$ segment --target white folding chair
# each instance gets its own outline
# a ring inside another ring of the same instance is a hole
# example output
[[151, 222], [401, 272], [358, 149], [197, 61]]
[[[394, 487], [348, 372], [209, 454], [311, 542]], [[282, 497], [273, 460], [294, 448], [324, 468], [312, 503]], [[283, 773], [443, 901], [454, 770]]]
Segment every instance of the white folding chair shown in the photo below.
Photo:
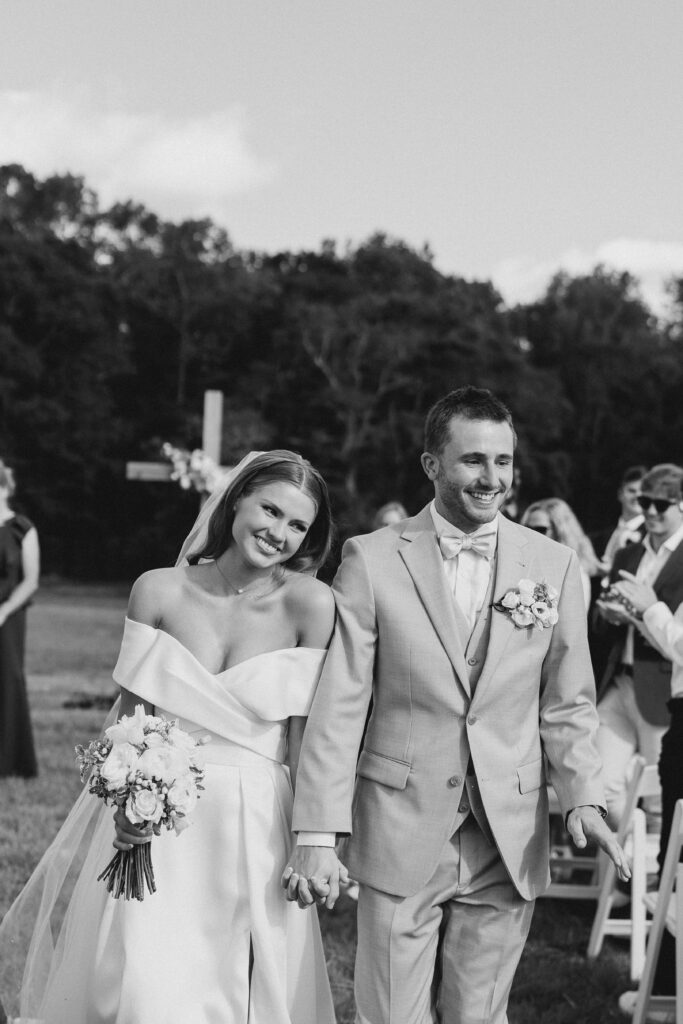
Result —
[[643, 757], [636, 757], [632, 763], [631, 778], [627, 792], [626, 804], [616, 836], [628, 856], [631, 867], [631, 917], [611, 917], [618, 891], [616, 869], [609, 860], [602, 879], [599, 897], [588, 946], [587, 955], [589, 960], [595, 959], [601, 951], [605, 935], [630, 938], [630, 975], [632, 981], [638, 981], [643, 970], [648, 924], [644, 899], [647, 889], [647, 875], [657, 870], [658, 834], [648, 833], [645, 810], [639, 805], [640, 801], [661, 794], [657, 765], [646, 766]]
[[[659, 891], [655, 894], [646, 894], [644, 904], [653, 914], [643, 971], [639, 986], [633, 1017], [633, 1024], [645, 1024], [650, 1011], [656, 1009], [675, 1014], [675, 1024], [683, 1024], [683, 864], [679, 864], [683, 843], [683, 800], [678, 800], [675, 807], [671, 833], [662, 870]], [[676, 996], [652, 996], [652, 986], [663, 934], [666, 928], [676, 939]]]

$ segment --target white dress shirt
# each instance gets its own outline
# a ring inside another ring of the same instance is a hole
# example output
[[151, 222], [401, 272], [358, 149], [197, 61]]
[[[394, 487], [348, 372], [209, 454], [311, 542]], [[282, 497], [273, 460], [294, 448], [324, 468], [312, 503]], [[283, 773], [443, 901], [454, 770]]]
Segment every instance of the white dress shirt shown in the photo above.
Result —
[[683, 697], [683, 604], [679, 605], [674, 614], [664, 602], [657, 602], [649, 607], [643, 614], [643, 633], [647, 639], [651, 640], [664, 656], [673, 663], [671, 686], [671, 697]]
[[[483, 606], [487, 592], [490, 574], [493, 562], [470, 549], [464, 549], [454, 558], [443, 558], [444, 571], [456, 601], [472, 630]], [[432, 500], [430, 511], [438, 538], [445, 536], [463, 537], [464, 533], [439, 514]], [[498, 516], [492, 522], [484, 524], [472, 533], [471, 537], [481, 534], [495, 534], [494, 549], [497, 542]]]
[[628, 541], [635, 542], [641, 540], [639, 530], [644, 522], [644, 515], [641, 513], [627, 520], [623, 517], [620, 517], [617, 526], [611, 535], [608, 541], [601, 561], [611, 568], [616, 552], [625, 546]]
[[[683, 524], [655, 552], [647, 535], [643, 541], [644, 553], [634, 575], [638, 581], [652, 585], [658, 576], [671, 554], [683, 540]], [[622, 658], [624, 664], [633, 664], [633, 649], [634, 627], [629, 625]]]

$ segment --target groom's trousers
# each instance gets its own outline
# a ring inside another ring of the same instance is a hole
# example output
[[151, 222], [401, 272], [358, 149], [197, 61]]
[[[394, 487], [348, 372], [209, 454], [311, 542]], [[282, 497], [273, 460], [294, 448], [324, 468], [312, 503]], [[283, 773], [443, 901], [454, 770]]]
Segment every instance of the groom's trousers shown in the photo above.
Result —
[[445, 846], [439, 865], [427, 885], [414, 896], [403, 898], [361, 884], [358, 905], [358, 947], [354, 974], [358, 1024], [507, 1024], [507, 1003], [512, 982], [530, 927], [535, 903], [523, 900], [514, 887], [496, 849], [470, 814]]

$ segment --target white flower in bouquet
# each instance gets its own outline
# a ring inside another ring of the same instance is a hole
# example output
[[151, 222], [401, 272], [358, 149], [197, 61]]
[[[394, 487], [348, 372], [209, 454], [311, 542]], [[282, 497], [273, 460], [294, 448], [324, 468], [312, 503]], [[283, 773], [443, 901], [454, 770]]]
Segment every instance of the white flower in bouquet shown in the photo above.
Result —
[[163, 795], [152, 789], [142, 788], [130, 793], [126, 802], [125, 811], [129, 820], [135, 824], [155, 824], [159, 822], [165, 813], [165, 803]]
[[192, 777], [189, 775], [184, 777], [177, 779], [168, 790], [167, 798], [177, 815], [184, 817], [190, 814], [194, 809], [197, 803], [198, 795]]
[[138, 748], [127, 741], [123, 741], [112, 747], [111, 751], [100, 769], [100, 774], [107, 784], [107, 788], [112, 791], [116, 791], [126, 784], [130, 773], [139, 758]]
[[120, 721], [106, 730], [105, 735], [115, 744], [126, 742], [138, 746], [145, 742], [145, 728], [162, 720], [146, 714], [142, 705], [136, 705], [134, 716], [123, 716]]
[[144, 751], [139, 757], [136, 768], [145, 778], [157, 780], [167, 785], [172, 784], [175, 779], [189, 771], [191, 761], [187, 751], [166, 744], [161, 746], [155, 746]]

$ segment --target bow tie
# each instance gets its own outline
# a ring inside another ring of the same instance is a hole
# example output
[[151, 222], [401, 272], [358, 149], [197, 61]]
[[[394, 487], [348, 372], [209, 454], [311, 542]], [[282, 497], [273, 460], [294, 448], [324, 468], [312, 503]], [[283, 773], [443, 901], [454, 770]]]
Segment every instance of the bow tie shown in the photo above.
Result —
[[496, 536], [496, 530], [482, 533], [475, 532], [471, 535], [465, 534], [461, 536], [443, 535], [439, 538], [439, 544], [442, 554], [445, 559], [455, 558], [462, 550], [471, 550], [487, 560], [491, 560], [495, 552]]

